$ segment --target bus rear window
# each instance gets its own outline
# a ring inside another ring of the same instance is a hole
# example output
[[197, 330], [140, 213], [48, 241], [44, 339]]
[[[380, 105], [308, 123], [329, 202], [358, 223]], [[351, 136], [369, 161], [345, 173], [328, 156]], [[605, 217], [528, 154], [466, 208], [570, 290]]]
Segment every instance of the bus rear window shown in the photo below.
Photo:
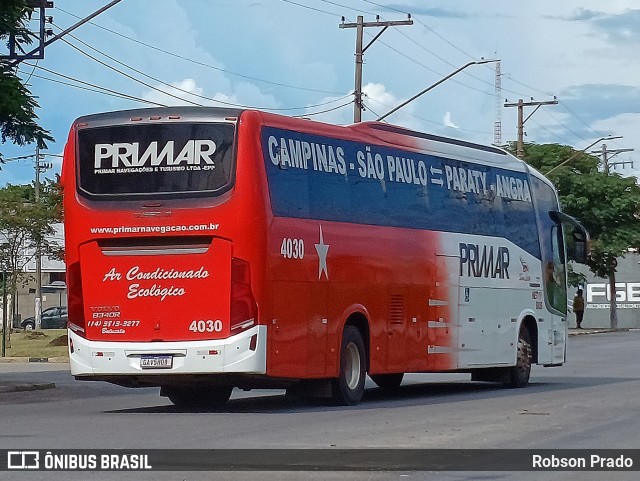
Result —
[[93, 199], [135, 198], [178, 197], [190, 197], [220, 194], [229, 188], [233, 180], [233, 150], [235, 126], [231, 124], [215, 123], [173, 123], [169, 124], [154, 124], [122, 125], [81, 129], [78, 133], [77, 169], [79, 190], [86, 196]]

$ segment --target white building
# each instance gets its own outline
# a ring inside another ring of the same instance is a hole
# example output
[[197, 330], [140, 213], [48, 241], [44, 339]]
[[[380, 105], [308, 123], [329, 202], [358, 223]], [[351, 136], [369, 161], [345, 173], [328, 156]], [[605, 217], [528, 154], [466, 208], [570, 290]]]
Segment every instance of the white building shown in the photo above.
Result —
[[[36, 282], [35, 278], [36, 268], [36, 263], [33, 249], [26, 249], [23, 254], [23, 260], [18, 264], [23, 265], [25, 283], [19, 282], [17, 288], [17, 296], [13, 305], [13, 327], [19, 326], [20, 319], [35, 316]], [[66, 305], [66, 286], [65, 281], [66, 269], [63, 261], [43, 256], [41, 261], [42, 303], [42, 310], [59, 305]], [[52, 239], [48, 239], [63, 248], [64, 244], [64, 238], [63, 223], [53, 225], [55, 232]], [[0, 317], [2, 312], [2, 306], [0, 302]]]

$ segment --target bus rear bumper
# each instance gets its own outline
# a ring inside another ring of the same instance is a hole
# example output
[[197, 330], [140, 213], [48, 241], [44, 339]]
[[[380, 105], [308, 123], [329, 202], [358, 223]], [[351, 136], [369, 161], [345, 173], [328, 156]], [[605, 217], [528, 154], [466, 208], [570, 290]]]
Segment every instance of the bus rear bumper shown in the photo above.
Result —
[[[70, 355], [70, 364], [71, 374], [78, 377], [89, 377], [117, 375], [128, 375], [141, 376], [185, 374], [266, 374], [266, 326], [259, 325], [226, 339], [216, 340], [169, 342], [114, 342], [90, 341], [68, 329], [69, 343], [74, 347]], [[155, 358], [159, 360], [158, 367], [143, 367], [142, 359]]]

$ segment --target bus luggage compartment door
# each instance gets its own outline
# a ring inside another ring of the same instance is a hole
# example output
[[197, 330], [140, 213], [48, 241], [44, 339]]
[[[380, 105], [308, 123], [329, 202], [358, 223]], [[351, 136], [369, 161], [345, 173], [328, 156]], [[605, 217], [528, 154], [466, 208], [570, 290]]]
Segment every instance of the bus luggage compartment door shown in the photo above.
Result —
[[138, 241], [127, 244], [126, 240], [110, 243], [91, 242], [80, 246], [80, 257], [84, 307], [86, 338], [94, 340], [117, 341], [165, 341], [219, 339], [229, 337], [232, 244], [228, 241], [208, 238], [205, 242], [177, 243], [154, 245], [154, 238], [145, 243]]

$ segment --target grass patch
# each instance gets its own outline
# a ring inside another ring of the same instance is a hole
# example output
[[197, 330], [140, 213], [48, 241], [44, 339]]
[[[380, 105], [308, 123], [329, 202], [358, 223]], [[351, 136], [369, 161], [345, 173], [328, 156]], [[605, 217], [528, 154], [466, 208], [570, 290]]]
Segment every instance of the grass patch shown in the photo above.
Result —
[[12, 332], [10, 337], [11, 347], [6, 350], [7, 357], [34, 357], [39, 358], [62, 357], [68, 357], [68, 351], [66, 345], [50, 345], [51, 342], [57, 343], [61, 342], [60, 338], [67, 335], [66, 329], [47, 329], [40, 331], [22, 331]]

